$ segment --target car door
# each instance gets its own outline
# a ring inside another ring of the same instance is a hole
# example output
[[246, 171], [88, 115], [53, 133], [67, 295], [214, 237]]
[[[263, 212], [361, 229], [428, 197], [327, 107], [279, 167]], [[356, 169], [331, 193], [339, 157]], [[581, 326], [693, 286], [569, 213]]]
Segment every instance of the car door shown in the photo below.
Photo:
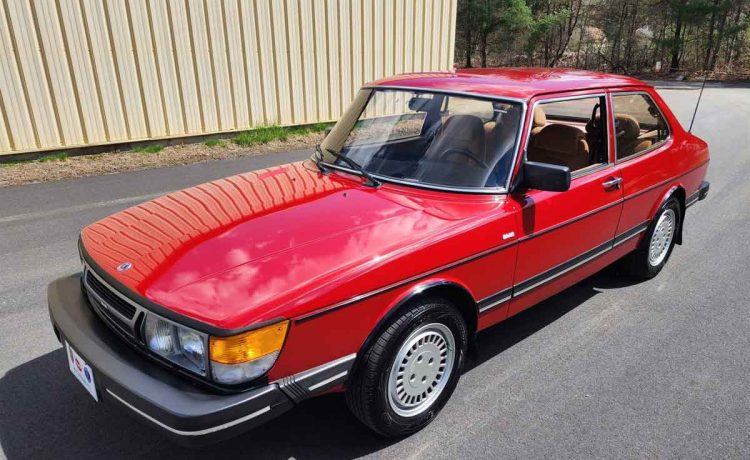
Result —
[[626, 244], [633, 248], [637, 245], [638, 237], [646, 231], [651, 216], [657, 206], [671, 186], [669, 180], [672, 176], [672, 169], [664, 167], [666, 162], [664, 154], [668, 154], [673, 142], [670, 126], [651, 95], [646, 91], [611, 91], [610, 98], [616, 135], [614, 150], [615, 164], [622, 177], [622, 185], [624, 200], [622, 215], [617, 232], [617, 244]]
[[[520, 205], [517, 264], [514, 276], [513, 298], [509, 307], [509, 316], [517, 313], [565, 288], [576, 281], [577, 271], [611, 249], [622, 206], [621, 177], [611, 158], [612, 143], [608, 134], [610, 113], [606, 93], [549, 97], [532, 101], [529, 126], [523, 160], [563, 164], [571, 168], [571, 181], [569, 190], [562, 192], [534, 190], [520, 190], [511, 197]], [[588, 152], [588, 162], [582, 159]]]

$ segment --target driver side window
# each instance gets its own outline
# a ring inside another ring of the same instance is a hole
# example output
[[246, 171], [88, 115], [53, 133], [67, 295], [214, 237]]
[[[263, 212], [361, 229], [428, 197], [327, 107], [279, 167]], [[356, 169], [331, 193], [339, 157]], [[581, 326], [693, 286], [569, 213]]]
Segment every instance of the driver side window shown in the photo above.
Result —
[[608, 151], [607, 147], [605, 97], [601, 96], [584, 97], [537, 103], [532, 116], [533, 124], [529, 139], [526, 158], [531, 161], [566, 166], [572, 173], [603, 164], [608, 163]]

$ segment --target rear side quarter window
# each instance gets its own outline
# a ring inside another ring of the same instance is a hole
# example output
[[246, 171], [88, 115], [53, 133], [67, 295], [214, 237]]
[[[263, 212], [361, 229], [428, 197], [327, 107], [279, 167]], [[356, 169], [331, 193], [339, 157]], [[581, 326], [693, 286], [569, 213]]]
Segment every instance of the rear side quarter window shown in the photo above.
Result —
[[642, 93], [630, 93], [622, 94], [612, 93], [614, 120], [614, 133], [616, 140], [616, 157], [618, 161], [652, 150], [662, 144], [669, 138], [670, 132], [669, 125], [656, 104], [648, 94]]

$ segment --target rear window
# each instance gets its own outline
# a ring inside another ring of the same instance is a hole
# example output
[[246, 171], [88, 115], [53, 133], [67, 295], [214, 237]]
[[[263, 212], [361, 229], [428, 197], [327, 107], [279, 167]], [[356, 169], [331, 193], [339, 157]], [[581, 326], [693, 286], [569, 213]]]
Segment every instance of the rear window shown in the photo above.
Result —
[[664, 143], [669, 136], [669, 126], [654, 102], [647, 94], [631, 94], [613, 95], [613, 104], [617, 159], [621, 160], [651, 149]]
[[444, 110], [443, 117], [445, 118], [456, 115], [471, 115], [478, 116], [484, 122], [488, 122], [495, 118], [495, 112], [492, 101], [485, 100], [453, 97], [455, 98], [446, 98], [446, 110]]

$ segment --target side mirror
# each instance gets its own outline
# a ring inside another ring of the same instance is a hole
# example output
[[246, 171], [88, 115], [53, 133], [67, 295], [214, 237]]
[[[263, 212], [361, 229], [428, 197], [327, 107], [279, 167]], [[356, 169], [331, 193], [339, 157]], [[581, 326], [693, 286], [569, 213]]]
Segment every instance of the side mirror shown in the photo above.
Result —
[[329, 126], [324, 129], [324, 134], [323, 138], [325, 138], [329, 135], [333, 128], [333, 126]]
[[570, 187], [571, 175], [568, 167], [545, 163], [526, 161], [523, 165], [523, 184], [529, 188], [548, 191], [567, 191]]

